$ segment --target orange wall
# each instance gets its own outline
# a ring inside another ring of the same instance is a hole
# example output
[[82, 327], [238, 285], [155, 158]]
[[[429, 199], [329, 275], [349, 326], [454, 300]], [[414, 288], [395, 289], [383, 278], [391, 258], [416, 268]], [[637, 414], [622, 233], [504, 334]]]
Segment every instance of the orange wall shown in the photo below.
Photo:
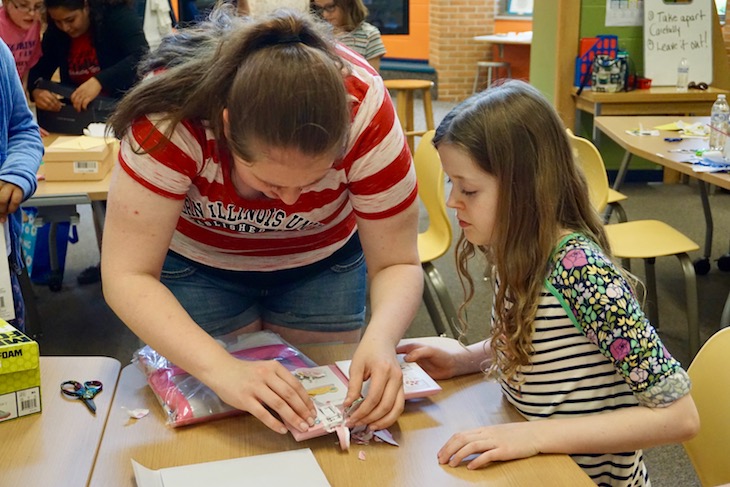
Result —
[[385, 56], [389, 58], [402, 58], [428, 60], [429, 56], [429, 12], [430, 0], [410, 0], [409, 9], [409, 35], [383, 35], [382, 37], [387, 51]]

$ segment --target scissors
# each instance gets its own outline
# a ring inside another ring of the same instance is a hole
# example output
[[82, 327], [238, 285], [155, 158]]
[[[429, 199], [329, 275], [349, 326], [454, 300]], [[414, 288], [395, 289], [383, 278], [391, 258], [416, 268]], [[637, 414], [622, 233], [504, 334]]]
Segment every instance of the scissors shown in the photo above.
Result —
[[61, 392], [66, 395], [83, 401], [87, 408], [94, 414], [96, 413], [96, 406], [93, 399], [98, 393], [102, 391], [103, 387], [102, 383], [97, 380], [87, 381], [82, 384], [79, 381], [72, 380], [61, 383]]

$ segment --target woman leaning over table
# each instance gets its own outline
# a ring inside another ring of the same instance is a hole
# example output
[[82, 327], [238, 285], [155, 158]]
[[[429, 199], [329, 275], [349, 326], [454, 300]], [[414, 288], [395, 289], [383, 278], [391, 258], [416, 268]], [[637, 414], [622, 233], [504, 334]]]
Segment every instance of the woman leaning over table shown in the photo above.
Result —
[[[287, 432], [270, 410], [305, 432], [313, 423], [314, 407], [298, 381], [279, 362], [245, 362], [234, 359], [211, 337], [269, 329], [295, 344], [361, 340], [353, 358], [347, 405], [359, 396], [363, 380], [371, 378], [370, 393], [351, 418], [350, 424], [382, 428], [391, 425], [403, 410], [402, 376], [394, 348], [416, 313], [422, 290], [422, 273], [416, 245], [418, 213], [415, 172], [404, 137], [381, 79], [362, 61], [327, 38], [307, 15], [284, 10], [255, 21], [235, 16], [232, 7], [213, 12], [215, 21], [167, 40], [142, 70], [153, 72], [123, 99], [111, 123], [117, 134], [123, 134], [119, 166], [115, 168], [109, 197], [102, 256], [103, 288], [107, 301], [122, 320], [150, 346], [205, 383], [228, 404], [251, 413], [276, 432]], [[364, 335], [366, 271], [370, 287], [371, 317]]]

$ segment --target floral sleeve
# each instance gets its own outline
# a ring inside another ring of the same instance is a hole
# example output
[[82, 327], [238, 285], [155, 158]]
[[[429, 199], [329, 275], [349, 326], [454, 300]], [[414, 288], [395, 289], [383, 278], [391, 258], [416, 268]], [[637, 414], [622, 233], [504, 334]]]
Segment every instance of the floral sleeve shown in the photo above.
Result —
[[552, 290], [576, 325], [600, 350], [613, 364], [631, 388], [641, 404], [650, 407], [667, 406], [689, 392], [690, 384], [689, 378], [678, 361], [673, 358], [662, 343], [654, 327], [648, 322], [628, 282], [597, 245], [581, 235], [574, 234], [565, 239], [554, 254], [551, 263], [552, 268], [547, 280], [548, 287]]

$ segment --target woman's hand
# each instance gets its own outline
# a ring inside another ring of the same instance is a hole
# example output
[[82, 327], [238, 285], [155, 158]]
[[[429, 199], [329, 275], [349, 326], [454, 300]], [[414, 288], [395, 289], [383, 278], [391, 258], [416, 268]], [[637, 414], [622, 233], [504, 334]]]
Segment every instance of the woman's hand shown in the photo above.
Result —
[[221, 374], [215, 385], [211, 386], [223, 401], [232, 406], [250, 413], [275, 432], [286, 434], [288, 431], [285, 425], [270, 412], [276, 412], [280, 418], [301, 431], [306, 431], [315, 424], [316, 410], [306, 391], [296, 377], [277, 361], [261, 361], [249, 362], [233, 359], [232, 366], [227, 368], [225, 373]]
[[348, 407], [361, 396], [363, 381], [370, 379], [368, 390], [364, 400], [352, 414], [348, 421], [348, 427], [367, 425], [372, 431], [386, 428], [394, 423], [403, 411], [404, 407], [403, 375], [391, 343], [374, 341], [362, 341], [355, 352], [350, 368], [350, 373], [348, 393], [344, 405]]
[[38, 109], [56, 112], [60, 111], [63, 105], [56, 95], [49, 90], [41, 89], [34, 89], [32, 93], [35, 104]]
[[469, 455], [479, 455], [467, 464], [467, 469], [477, 469], [495, 461], [504, 461], [529, 457], [540, 453], [534, 429], [535, 423], [526, 422], [522, 423], [510, 423], [484, 427], [458, 433], [452, 436], [439, 451], [437, 457], [440, 464], [447, 464], [452, 467], [458, 467]]
[[86, 109], [89, 103], [91, 102], [101, 93], [102, 87], [98, 80], [94, 76], [80, 85], [72, 94], [70, 98], [73, 105], [76, 111], [79, 112]]

